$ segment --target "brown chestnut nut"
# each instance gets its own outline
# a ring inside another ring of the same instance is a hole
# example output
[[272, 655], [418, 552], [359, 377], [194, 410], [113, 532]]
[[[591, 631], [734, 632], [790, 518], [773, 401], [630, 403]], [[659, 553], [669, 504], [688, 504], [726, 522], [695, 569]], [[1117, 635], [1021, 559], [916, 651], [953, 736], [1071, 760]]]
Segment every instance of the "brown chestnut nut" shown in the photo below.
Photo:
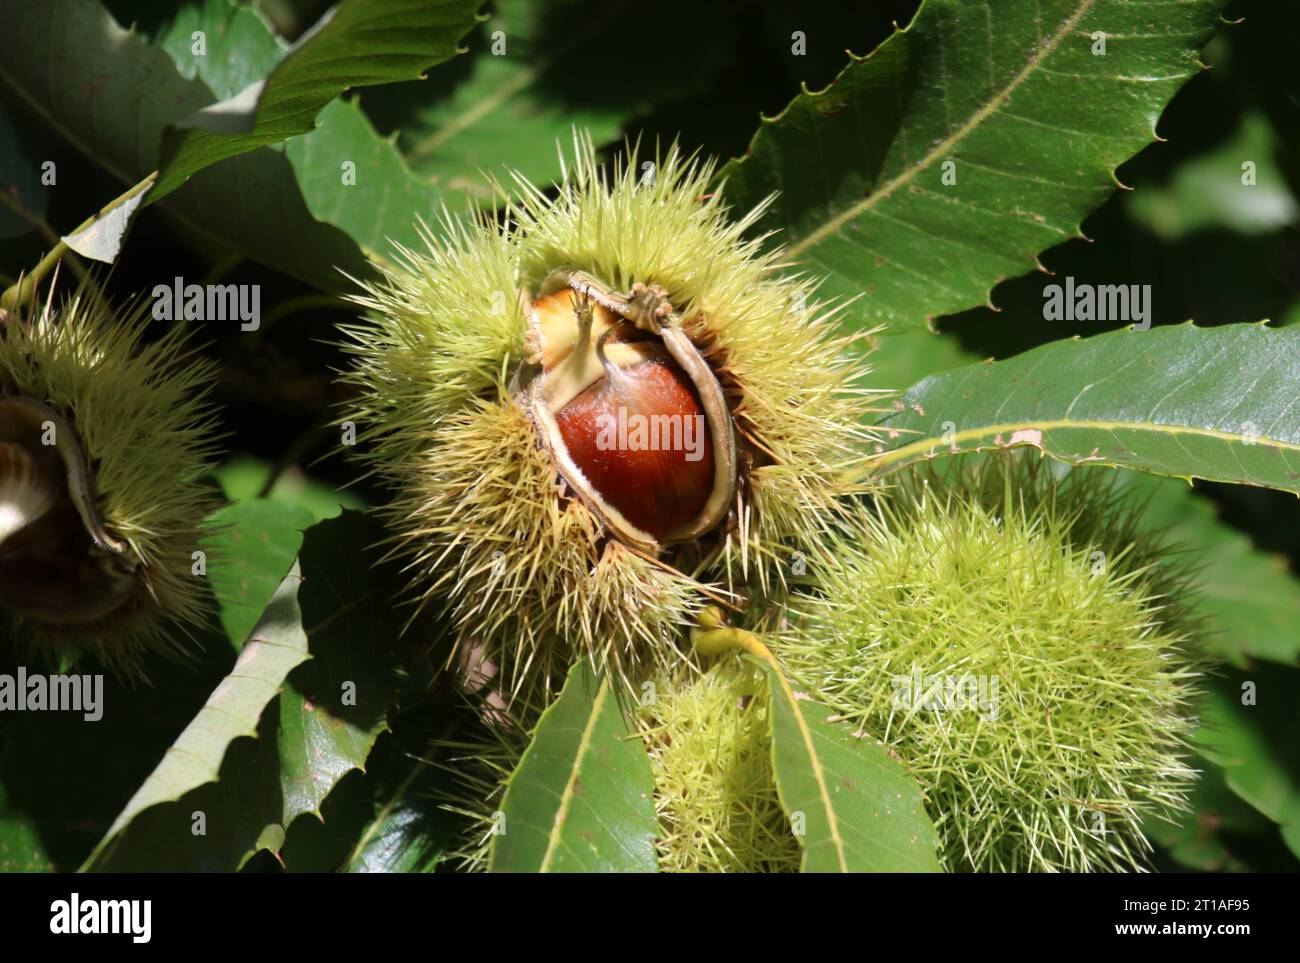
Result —
[[530, 358], [540, 369], [526, 391], [528, 408], [563, 479], [619, 540], [648, 552], [657, 552], [663, 545], [695, 539], [713, 529], [725, 518], [734, 497], [737, 477], [735, 432], [724, 394], [715, 373], [683, 331], [663, 289], [636, 284], [627, 296], [613, 292], [586, 274], [561, 268], [551, 274], [528, 309]]

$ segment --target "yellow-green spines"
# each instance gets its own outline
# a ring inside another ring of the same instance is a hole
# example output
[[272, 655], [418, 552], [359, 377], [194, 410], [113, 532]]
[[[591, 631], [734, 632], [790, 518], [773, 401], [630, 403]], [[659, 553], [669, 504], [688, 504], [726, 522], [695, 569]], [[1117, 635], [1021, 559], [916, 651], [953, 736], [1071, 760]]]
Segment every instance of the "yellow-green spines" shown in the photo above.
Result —
[[[59, 303], [52, 301], [30, 323], [12, 315], [0, 329], [0, 398], [23, 399], [53, 413], [47, 443], [61, 451], [84, 453], [93, 503], [87, 508], [101, 520], [105, 535], [121, 548], [121, 558], [92, 551], [90, 559], [41, 559], [41, 547], [24, 546], [26, 554], [8, 561], [21, 566], [49, 562], [52, 571], [78, 565], [116, 565], [130, 583], [120, 604], [87, 621], [73, 617], [52, 623], [28, 616], [19, 620], [36, 646], [89, 650], [116, 669], [133, 672], [147, 649], [181, 651], [187, 627], [201, 622], [206, 579], [193, 573], [206, 517], [220, 502], [201, 480], [215, 452], [214, 424], [205, 398], [213, 382], [213, 366], [196, 358], [181, 327], [150, 341], [145, 336], [148, 323], [144, 304], [120, 309], [82, 290]], [[55, 503], [66, 506], [71, 495], [62, 471], [57, 477]], [[54, 421], [70, 429], [75, 438], [55, 437]], [[0, 548], [15, 553], [21, 533]], [[71, 598], [70, 612], [84, 600]]]
[[638, 727], [649, 753], [655, 781], [655, 802], [659, 825], [656, 847], [661, 870], [672, 872], [798, 872], [802, 850], [778, 798], [772, 767], [767, 684], [760, 671], [736, 657], [728, 655], [702, 673], [688, 663], [657, 677], [646, 687], [638, 713]]
[[719, 565], [732, 585], [754, 582], [764, 594], [784, 585], [793, 551], [815, 549], [833, 528], [845, 488], [842, 471], [857, 460], [871, 434], [865, 426], [873, 393], [856, 386], [866, 371], [862, 352], [836, 332], [838, 310], [816, 301], [817, 281], [785, 269], [780, 248], [763, 249], [764, 238], [745, 238], [767, 203], [732, 220], [725, 202], [725, 188], [713, 184], [713, 164], [687, 161], [675, 150], [646, 162], [634, 151], [609, 174], [600, 168], [588, 143], [578, 138], [566, 178], [554, 200], [520, 180], [523, 200], [509, 210], [520, 226], [520, 278], [532, 289], [559, 263], [584, 271], [621, 290], [648, 279], [667, 288], [685, 320], [683, 325], [728, 390], [738, 435], [748, 444], [750, 465], [744, 476], [745, 512], [724, 542]]
[[1191, 647], [1198, 628], [1181, 604], [1182, 581], [1162, 560], [1162, 547], [1140, 531], [1136, 513], [1119, 492], [1090, 471], [1076, 471], [1063, 481], [1018, 459], [993, 459], [982, 470], [947, 479], [923, 478], [861, 518], [861, 534], [839, 544], [821, 591], [804, 599], [778, 652], [794, 674], [855, 726], [886, 740], [921, 784], [949, 869], [986, 871], [1119, 870], [1142, 865], [1150, 848], [1138, 825], [1144, 818], [1180, 808], [1194, 774], [1186, 760], [1197, 660]]
[[[645, 680], [635, 697], [626, 697], [651, 764], [657, 818], [656, 851], [659, 868], [666, 872], [798, 872], [803, 851], [778, 798], [772, 767], [767, 684], [760, 670], [730, 654], [704, 669], [686, 660]], [[436, 740], [433, 747], [436, 764], [447, 773], [436, 794], [443, 808], [467, 820], [448, 857], [463, 870], [484, 872], [493, 833], [499, 831], [500, 810], [508, 781], [529, 743], [529, 728], [501, 710], [475, 698], [472, 704], [478, 716], [461, 740]]]
[[418, 252], [399, 247], [393, 272], [383, 281], [365, 285], [356, 302], [368, 310], [372, 321], [344, 328], [354, 342], [348, 346], [356, 365], [344, 377], [363, 389], [346, 414], [356, 422], [360, 437], [376, 441], [368, 453], [373, 463], [389, 480], [402, 481], [411, 471], [410, 459], [430, 449], [428, 434], [444, 420], [483, 397], [501, 397], [500, 380], [523, 351], [524, 325], [510, 233], [481, 220], [459, 221], [444, 212], [436, 234], [424, 230], [425, 248]]
[[[755, 215], [730, 222], [719, 192], [710, 188], [712, 166], [685, 160], [675, 150], [655, 159], [652, 177], [634, 150], [607, 175], [600, 173], [591, 144], [580, 136], [557, 197], [521, 182], [522, 200], [506, 205], [504, 221], [444, 219], [439, 237], [427, 236], [427, 251], [401, 251], [400, 264], [359, 298], [375, 319], [348, 329], [356, 366], [344, 377], [359, 388], [359, 399], [341, 417], [355, 423], [363, 456], [397, 493], [386, 511], [398, 550], [409, 559], [414, 594], [425, 603], [447, 601], [463, 644], [483, 644], [508, 693], [547, 694], [574, 654], [591, 654], [599, 667], [632, 682], [673, 661], [682, 629], [709, 597], [772, 598], [783, 592], [791, 566], [818, 552], [841, 518], [846, 472], [865, 438], [871, 395], [855, 387], [862, 356], [834, 333], [834, 313], [815, 301], [812, 281], [783, 274], [779, 254], [763, 253], [757, 241], [743, 239]], [[740, 449], [737, 493], [726, 520], [699, 539], [649, 553], [618, 539], [558, 472], [527, 404], [529, 312], [543, 282], [561, 267], [574, 270], [624, 294], [639, 284], [663, 286], [686, 334], [722, 387]]]
[[488, 653], [511, 683], [562, 678], [576, 655], [604, 640], [606, 661], [614, 668], [636, 664], [638, 646], [652, 651], [671, 645], [677, 629], [701, 603], [691, 581], [603, 539], [597, 520], [576, 500], [560, 498], [556, 473], [525, 414], [511, 401], [478, 400], [444, 419], [429, 435], [430, 446], [407, 463], [407, 484], [396, 492], [389, 515], [401, 520], [398, 544], [425, 579], [424, 589], [448, 600], [461, 638], [489, 640]]

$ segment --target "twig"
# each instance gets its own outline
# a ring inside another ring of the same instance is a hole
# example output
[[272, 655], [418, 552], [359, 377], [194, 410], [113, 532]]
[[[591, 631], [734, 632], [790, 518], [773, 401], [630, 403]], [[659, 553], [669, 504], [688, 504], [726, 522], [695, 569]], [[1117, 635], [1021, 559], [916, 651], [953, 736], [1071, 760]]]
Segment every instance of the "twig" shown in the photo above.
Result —
[[[30, 210], [9, 191], [0, 190], [0, 201], [30, 226], [53, 247], [61, 243], [59, 235], [39, 216]], [[69, 263], [71, 268], [80, 280], [91, 283], [88, 270], [76, 256], [70, 256]], [[12, 279], [6, 278], [8, 285], [16, 282]]]
[[[0, 295], [0, 308], [16, 308], [29, 299], [42, 279], [49, 273], [69, 249], [61, 239], [32, 271]], [[87, 229], [104, 216], [150, 188], [156, 179], [157, 171], [154, 171], [138, 183], [106, 205], [72, 231], [69, 235], [74, 235]]]

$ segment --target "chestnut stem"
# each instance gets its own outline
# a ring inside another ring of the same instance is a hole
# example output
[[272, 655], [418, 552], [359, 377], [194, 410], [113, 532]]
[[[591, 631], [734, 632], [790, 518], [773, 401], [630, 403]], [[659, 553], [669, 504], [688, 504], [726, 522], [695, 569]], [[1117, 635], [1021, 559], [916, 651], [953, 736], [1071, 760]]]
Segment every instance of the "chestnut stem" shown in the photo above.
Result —
[[597, 340], [595, 347], [595, 351], [598, 361], [601, 365], [606, 377], [611, 384], [620, 383], [623, 378], [623, 373], [620, 368], [608, 359], [605, 347], [606, 342], [614, 331], [614, 327], [608, 327]]
[[731, 650], [738, 650], [756, 657], [769, 665], [779, 681], [785, 696], [792, 708], [798, 699], [780, 663], [767, 646], [754, 634], [745, 630], [724, 625], [721, 609], [714, 606], [707, 606], [700, 613], [697, 627], [691, 629], [690, 636], [693, 647], [704, 656], [720, 655]]
[[700, 613], [697, 626], [692, 628], [690, 634], [692, 646], [704, 656], [716, 656], [732, 650], [745, 652], [763, 660], [780, 670], [780, 664], [772, 653], [757, 636], [749, 631], [725, 625], [721, 610], [715, 606], [707, 606]]
[[[59, 262], [65, 253], [70, 250], [65, 241], [60, 240], [33, 270], [0, 295], [0, 307], [11, 310], [18, 308], [30, 298], [41, 281]], [[155, 170], [138, 183], [100, 209], [97, 213], [86, 219], [66, 236], [71, 237], [84, 231], [111, 212], [152, 187], [158, 174]]]
[[575, 292], [573, 303], [573, 311], [579, 327], [579, 333], [577, 345], [584, 347], [590, 342], [590, 337], [594, 319], [594, 312], [588, 292], [584, 290], [580, 293]]

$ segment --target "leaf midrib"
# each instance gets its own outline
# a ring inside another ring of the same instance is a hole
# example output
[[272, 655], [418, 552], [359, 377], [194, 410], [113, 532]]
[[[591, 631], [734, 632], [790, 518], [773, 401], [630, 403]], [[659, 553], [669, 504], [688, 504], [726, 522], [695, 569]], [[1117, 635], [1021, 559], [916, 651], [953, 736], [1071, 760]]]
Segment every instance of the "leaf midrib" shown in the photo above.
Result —
[[[103, 153], [94, 151], [66, 125], [61, 122], [24, 87], [0, 66], [0, 81], [20, 98], [53, 130], [88, 161], [106, 172], [127, 187], [139, 182], [142, 178], [133, 177]], [[146, 206], [156, 208], [183, 225], [189, 230], [210, 240], [223, 248], [232, 249], [230, 240], [206, 227], [204, 223], [165, 199], [155, 204], [147, 201]], [[279, 270], [299, 280], [312, 284], [317, 283], [295, 268], [283, 266]]]
[[570, 773], [567, 779], [548, 839], [546, 850], [539, 868], [540, 873], [550, 872], [550, 864], [557, 849], [562, 827], [567, 816], [570, 803], [576, 795], [576, 786], [582, 763], [590, 747], [595, 726], [602, 712], [609, 691], [607, 682], [602, 681], [594, 699], [576, 751]]
[[568, 37], [549, 54], [533, 65], [522, 69], [514, 77], [499, 85], [492, 94], [479, 99], [476, 103], [411, 146], [406, 155], [409, 162], [415, 162], [435, 152], [445, 144], [472, 127], [507, 101], [531, 86], [563, 57], [567, 56], [600, 31], [625, 4], [625, 0], [606, 3], [605, 9], [578, 28], [570, 31]]
[[0, 80], [48, 125], [59, 133], [65, 140], [89, 159], [127, 186], [136, 183], [138, 179], [131, 178], [124, 170], [102, 155], [94, 152], [33, 95], [9, 73], [0, 62]]
[[[797, 699], [783, 672], [777, 666], [768, 666], [769, 672], [775, 675], [779, 681], [784, 696], [796, 721], [811, 765], [819, 796], [826, 814], [830, 836], [842, 873], [849, 873], [845, 852], [844, 843], [839, 831], [838, 820], [832, 804], [824, 773], [816, 749], [811, 730], [804, 715], [800, 710]], [[807, 857], [807, 851], [805, 847], [805, 864]]]
[[[1047, 431], [1060, 429], [1149, 431], [1159, 435], [1190, 435], [1215, 439], [1227, 443], [1240, 444], [1246, 435], [1214, 429], [1140, 421], [1083, 420], [1065, 419], [1039, 420], [1027, 419], [1022, 421], [995, 424], [966, 430], [954, 433], [952, 444], [967, 440], [1028, 429]], [[931, 436], [883, 453], [872, 460], [873, 465], [883, 466], [906, 461], [912, 456], [939, 446], [948, 447], [941, 437]], [[1263, 447], [1300, 452], [1300, 444], [1257, 435], [1255, 444]]]
[[896, 176], [858, 202], [831, 218], [788, 248], [788, 255], [795, 258], [836, 232], [848, 222], [867, 212], [929, 167], [941, 156], [949, 152], [989, 117], [1003, 106], [1010, 97], [1046, 59], [1058, 49], [1064, 38], [1074, 31], [1078, 24], [1094, 5], [1097, 0], [1082, 0], [1076, 12], [1068, 18], [1047, 42], [1039, 44], [1035, 53], [1021, 70], [1008, 84], [952, 133], [938, 143], [919, 161], [905, 168]]

